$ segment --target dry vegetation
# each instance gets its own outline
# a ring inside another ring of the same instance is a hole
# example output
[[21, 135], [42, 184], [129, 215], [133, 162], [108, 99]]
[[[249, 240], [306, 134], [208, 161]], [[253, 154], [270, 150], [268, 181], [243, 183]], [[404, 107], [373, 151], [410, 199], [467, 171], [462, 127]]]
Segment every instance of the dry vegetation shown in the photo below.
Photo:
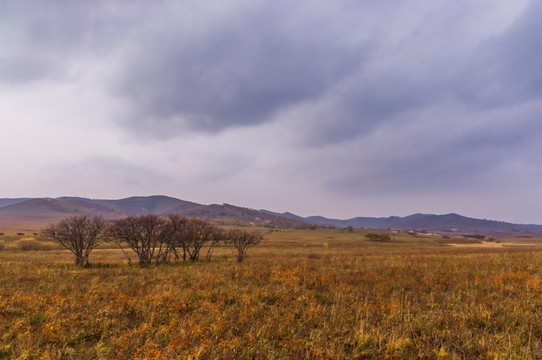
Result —
[[317, 230], [271, 232], [259, 246], [253, 248], [243, 263], [237, 263], [230, 248], [217, 248], [212, 261], [182, 262], [144, 268], [126, 263], [120, 250], [103, 248], [93, 251], [91, 268], [77, 268], [70, 252], [61, 249], [23, 251], [11, 245], [18, 239], [5, 241], [5, 249], [0, 251], [0, 358], [156, 359], [223, 358], [257, 359], [378, 358], [521, 358], [534, 359], [542, 355], [542, 254], [537, 246], [505, 246], [498, 248], [453, 248], [438, 238], [421, 238], [391, 233], [391, 241], [369, 242], [361, 231]]

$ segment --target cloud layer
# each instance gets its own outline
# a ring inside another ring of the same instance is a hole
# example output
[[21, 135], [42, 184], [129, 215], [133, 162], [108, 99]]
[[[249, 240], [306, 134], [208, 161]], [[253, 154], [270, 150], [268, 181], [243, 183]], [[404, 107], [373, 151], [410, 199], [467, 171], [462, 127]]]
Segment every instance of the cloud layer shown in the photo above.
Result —
[[[228, 2], [162, 1], [152, 2], [91, 1], [67, 2], [63, 1], [3, 2], [0, 11], [0, 87], [0, 116], [4, 132], [11, 139], [0, 146], [14, 156], [2, 160], [2, 166], [17, 169], [15, 178], [24, 176], [25, 170], [38, 164], [49, 181], [47, 188], [35, 181], [18, 182], [8, 176], [0, 180], [6, 196], [61, 195], [103, 196], [162, 193], [202, 202], [231, 202], [240, 205], [340, 217], [363, 215], [404, 215], [414, 212], [457, 212], [467, 215], [514, 221], [542, 223], [540, 189], [542, 142], [542, 73], [540, 40], [542, 7], [539, 2], [460, 1], [437, 3], [430, 1], [405, 1], [400, 4], [386, 1], [237, 1]], [[23, 150], [14, 151], [23, 135], [28, 139]], [[69, 180], [69, 187], [55, 186], [60, 178]], [[101, 186], [88, 186], [89, 180]]]

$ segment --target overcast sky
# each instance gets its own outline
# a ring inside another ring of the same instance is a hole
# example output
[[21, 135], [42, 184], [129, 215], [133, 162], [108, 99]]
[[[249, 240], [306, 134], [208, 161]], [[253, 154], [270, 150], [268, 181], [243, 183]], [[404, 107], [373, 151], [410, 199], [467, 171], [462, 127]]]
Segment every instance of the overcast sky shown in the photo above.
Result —
[[114, 199], [137, 195], [162, 194], [200, 203], [229, 203], [246, 207], [341, 218], [456, 212], [467, 216], [515, 222], [542, 224], [542, 1], [477, 0], [344, 0], [114, 1], [42, 1], [0, 0], [0, 197], [55, 197], [63, 195]]

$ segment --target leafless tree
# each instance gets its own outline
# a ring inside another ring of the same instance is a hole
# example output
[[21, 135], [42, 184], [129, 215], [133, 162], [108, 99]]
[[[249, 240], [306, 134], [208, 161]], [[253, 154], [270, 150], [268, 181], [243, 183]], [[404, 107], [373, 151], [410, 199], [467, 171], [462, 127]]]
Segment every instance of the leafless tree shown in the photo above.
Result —
[[260, 243], [263, 239], [263, 235], [258, 232], [250, 232], [243, 230], [234, 229], [227, 232], [226, 237], [227, 238], [226, 242], [232, 246], [236, 252], [237, 261], [241, 263], [244, 259], [248, 248], [256, 245]]
[[129, 255], [123, 249], [123, 244], [127, 244], [129, 248], [133, 250], [138, 257], [140, 265], [149, 265], [153, 259], [160, 261], [166, 249], [164, 238], [165, 220], [158, 216], [150, 214], [151, 215], [131, 216], [117, 220], [109, 229], [109, 236], [116, 242], [131, 263]]
[[220, 242], [224, 242], [226, 239], [226, 232], [218, 227], [217, 226], [213, 226], [213, 230], [212, 235], [209, 240], [208, 243], [208, 248], [206, 258], [207, 261], [210, 261], [211, 259], [212, 254], [215, 248]]
[[61, 245], [72, 252], [75, 256], [75, 264], [78, 266], [87, 266], [89, 262], [89, 258], [90, 252], [104, 241], [103, 233], [107, 223], [102, 217], [89, 217], [85, 215], [66, 217], [58, 223], [50, 225], [42, 231], [43, 235], [47, 236], [57, 241]]
[[224, 238], [224, 232], [218, 227], [203, 220], [194, 218], [190, 219], [185, 218], [178, 214], [170, 214], [167, 222], [165, 226], [164, 237], [167, 247], [165, 255], [166, 259], [172, 254], [177, 261], [181, 258], [180, 251], [181, 249], [183, 262], [187, 260], [187, 256], [192, 261], [198, 261], [203, 247], [207, 247], [206, 259], [210, 260], [214, 249]]
[[213, 240], [213, 236], [216, 231], [216, 227], [209, 223], [200, 219], [194, 218], [189, 220], [184, 233], [185, 238], [188, 245], [186, 249], [188, 253], [189, 257], [191, 261], [198, 261], [201, 250], [205, 244], [210, 242]]
[[180, 257], [178, 249], [182, 249], [182, 255], [183, 261], [186, 261], [188, 244], [188, 240], [185, 234], [186, 232], [189, 221], [188, 219], [178, 214], [170, 214], [167, 222], [165, 226], [164, 234], [164, 238], [166, 243], [166, 250], [167, 256], [171, 254], [175, 256], [175, 260], [179, 261]]

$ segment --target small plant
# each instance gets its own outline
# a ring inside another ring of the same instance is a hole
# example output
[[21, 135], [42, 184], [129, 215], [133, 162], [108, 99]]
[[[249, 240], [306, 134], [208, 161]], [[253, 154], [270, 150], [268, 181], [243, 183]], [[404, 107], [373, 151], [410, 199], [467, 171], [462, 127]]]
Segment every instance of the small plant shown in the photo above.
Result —
[[365, 235], [366, 236], [364, 237], [370, 241], [387, 242], [392, 240], [391, 239], [389, 235], [373, 233], [369, 233]]
[[24, 251], [49, 250], [53, 248], [53, 244], [49, 242], [45, 242], [37, 241], [36, 239], [32, 238], [23, 238], [21, 239], [16, 241], [14, 246], [18, 249]]
[[43, 250], [50, 249], [50, 246], [35, 240], [34, 238], [22, 238], [16, 242], [16, 245], [20, 250], [25, 251], [30, 251]]

